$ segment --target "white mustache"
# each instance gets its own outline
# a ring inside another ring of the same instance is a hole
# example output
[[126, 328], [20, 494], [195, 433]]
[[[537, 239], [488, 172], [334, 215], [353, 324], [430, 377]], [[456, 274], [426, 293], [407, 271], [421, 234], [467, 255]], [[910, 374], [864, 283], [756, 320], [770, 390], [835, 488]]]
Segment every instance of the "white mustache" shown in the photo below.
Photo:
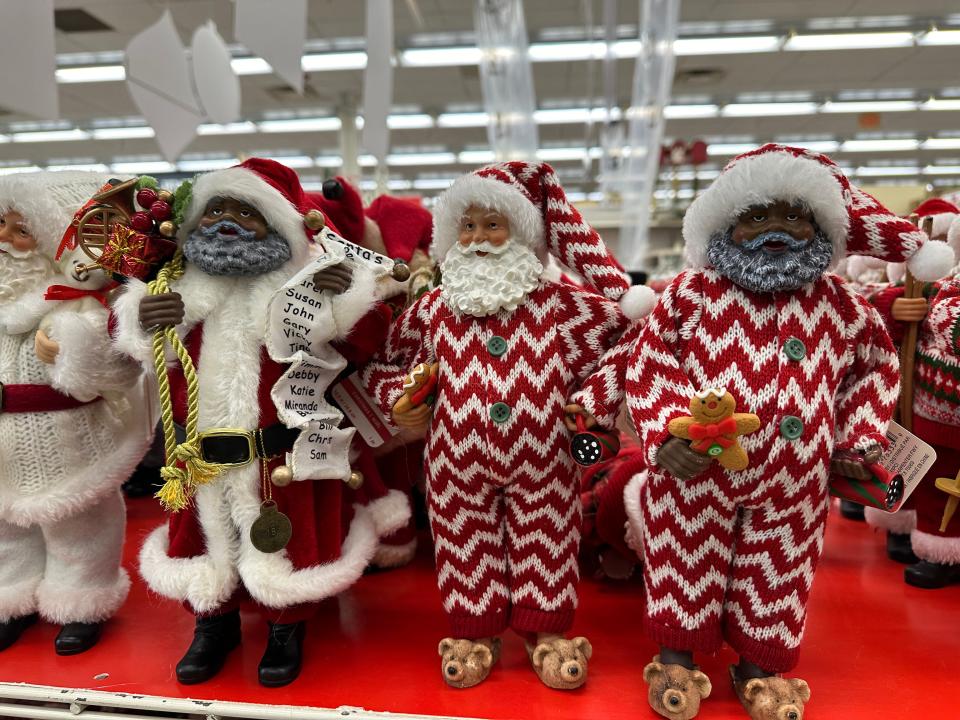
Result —
[[510, 240], [499, 246], [495, 246], [488, 242], [483, 242], [476, 244], [472, 244], [465, 246], [458, 243], [457, 248], [460, 253], [464, 255], [474, 254], [482, 252], [488, 253], [494, 255], [499, 255], [506, 251], [510, 244]]
[[31, 257], [36, 253], [36, 249], [26, 250], [19, 250], [13, 247], [12, 244], [0, 244], [0, 252], [4, 252], [17, 259], [25, 259]]

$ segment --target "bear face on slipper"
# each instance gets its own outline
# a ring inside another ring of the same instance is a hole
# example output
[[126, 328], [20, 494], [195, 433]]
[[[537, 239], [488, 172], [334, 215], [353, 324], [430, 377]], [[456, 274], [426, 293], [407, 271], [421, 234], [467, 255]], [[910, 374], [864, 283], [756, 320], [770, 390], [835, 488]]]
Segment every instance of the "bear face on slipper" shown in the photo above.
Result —
[[662, 664], [658, 656], [644, 668], [643, 679], [649, 686], [649, 703], [652, 709], [662, 716], [674, 720], [692, 720], [699, 712], [701, 700], [707, 698], [712, 690], [712, 685], [708, 677], [698, 669], [689, 669], [679, 664]]

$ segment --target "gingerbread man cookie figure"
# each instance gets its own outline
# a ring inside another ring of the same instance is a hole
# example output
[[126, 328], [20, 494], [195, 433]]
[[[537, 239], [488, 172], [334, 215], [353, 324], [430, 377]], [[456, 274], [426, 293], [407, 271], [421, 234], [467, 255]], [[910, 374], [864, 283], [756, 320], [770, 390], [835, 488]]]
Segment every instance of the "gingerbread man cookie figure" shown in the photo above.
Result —
[[748, 455], [738, 441], [739, 436], [752, 433], [759, 429], [761, 423], [757, 415], [749, 413], [736, 413], [736, 399], [724, 389], [711, 388], [694, 394], [690, 402], [690, 416], [675, 418], [669, 422], [668, 431], [675, 437], [691, 441], [690, 449], [714, 457], [721, 466], [728, 470], [738, 471], [746, 469], [749, 463]]

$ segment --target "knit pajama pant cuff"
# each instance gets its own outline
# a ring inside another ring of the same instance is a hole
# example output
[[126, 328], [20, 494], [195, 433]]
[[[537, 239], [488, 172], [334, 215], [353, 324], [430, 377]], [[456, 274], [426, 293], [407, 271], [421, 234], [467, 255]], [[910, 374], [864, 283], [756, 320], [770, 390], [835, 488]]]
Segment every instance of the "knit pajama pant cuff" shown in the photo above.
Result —
[[771, 644], [759, 641], [744, 634], [738, 627], [727, 625], [724, 629], [724, 636], [727, 643], [739, 656], [756, 665], [767, 672], [776, 673], [782, 673], [790, 671], [797, 665], [799, 658], [799, 647], [788, 648], [780, 644]]
[[452, 637], [459, 639], [471, 639], [496, 636], [500, 635], [507, 629], [509, 622], [508, 613], [502, 611], [478, 616], [463, 614], [448, 614]]
[[520, 634], [529, 633], [564, 633], [572, 627], [575, 612], [572, 608], [568, 610], [548, 611], [534, 608], [520, 607], [514, 607], [512, 613], [510, 624], [511, 628]]
[[664, 625], [646, 616], [644, 623], [646, 634], [660, 646], [680, 651], [711, 653], [717, 652], [723, 644], [723, 638], [720, 625], [718, 619], [693, 630]]

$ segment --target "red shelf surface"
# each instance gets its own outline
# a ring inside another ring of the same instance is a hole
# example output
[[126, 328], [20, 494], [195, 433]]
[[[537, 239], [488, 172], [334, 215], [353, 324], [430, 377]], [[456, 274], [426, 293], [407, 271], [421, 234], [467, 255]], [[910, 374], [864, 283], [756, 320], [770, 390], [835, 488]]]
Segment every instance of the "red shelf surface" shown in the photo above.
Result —
[[[56, 657], [52, 644], [58, 628], [42, 623], [28, 630], [17, 644], [0, 655], [0, 680], [161, 696], [320, 707], [359, 706], [369, 710], [484, 718], [579, 719], [657, 718], [647, 706], [641, 671], [656, 649], [641, 633], [642, 592], [639, 582], [613, 585], [584, 580], [575, 632], [590, 637], [595, 651], [586, 688], [568, 693], [550, 690], [538, 683], [517, 636], [506, 637], [504, 655], [486, 683], [470, 690], [451, 690], [441, 683], [436, 644], [448, 632], [441, 612], [429, 552], [421, 551], [411, 567], [369, 575], [338, 600], [326, 602], [308, 628], [303, 675], [289, 687], [271, 690], [258, 686], [255, 671], [265, 643], [265, 625], [254, 613], [244, 613], [244, 640], [215, 681], [192, 687], [178, 685], [173, 668], [191, 639], [193, 619], [181, 606], [149, 594], [135, 571], [135, 556], [144, 535], [163, 518], [153, 500], [128, 501], [129, 521], [125, 563], [135, 581], [129, 599], [94, 650], [75, 657]], [[932, 703], [954, 703], [960, 692], [956, 661], [960, 647], [960, 586], [941, 591], [923, 591], [904, 586], [901, 567], [884, 558], [883, 539], [863, 524], [846, 521], [833, 512], [827, 534], [825, 556], [815, 582], [803, 655], [795, 674], [811, 683], [812, 697], [805, 720], [877, 718], [878, 709], [886, 720], [927, 717]], [[701, 709], [700, 718], [720, 720], [745, 717], [727, 681], [727, 666], [734, 659], [728, 651], [699, 661], [714, 683], [714, 693]]]

